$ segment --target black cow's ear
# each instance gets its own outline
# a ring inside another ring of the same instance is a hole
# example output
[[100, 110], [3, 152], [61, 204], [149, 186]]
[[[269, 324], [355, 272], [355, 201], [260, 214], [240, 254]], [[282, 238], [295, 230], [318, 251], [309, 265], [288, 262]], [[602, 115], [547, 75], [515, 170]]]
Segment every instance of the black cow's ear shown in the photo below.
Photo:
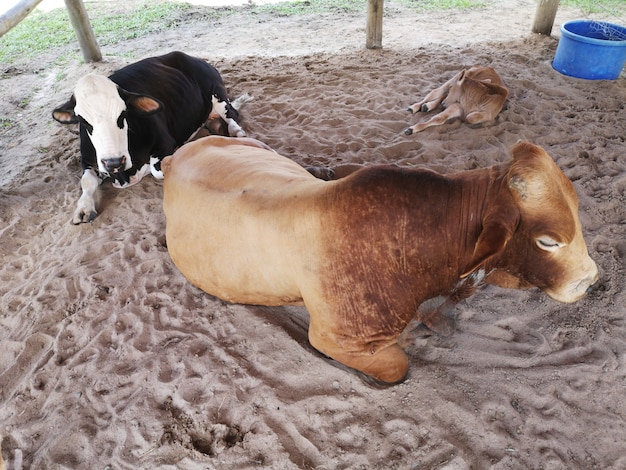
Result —
[[73, 94], [69, 101], [60, 106], [53, 110], [52, 115], [55, 120], [63, 124], [74, 124], [79, 122], [74, 110], [76, 102]]
[[131, 111], [136, 114], [143, 115], [151, 115], [160, 112], [163, 108], [163, 104], [157, 99], [147, 95], [142, 95], [129, 92], [120, 88], [117, 88], [121, 97], [125, 102], [129, 111]]
[[163, 107], [162, 103], [154, 98], [147, 96], [141, 96], [137, 95], [130, 98], [127, 102], [128, 108], [145, 115], [153, 114], [161, 111]]

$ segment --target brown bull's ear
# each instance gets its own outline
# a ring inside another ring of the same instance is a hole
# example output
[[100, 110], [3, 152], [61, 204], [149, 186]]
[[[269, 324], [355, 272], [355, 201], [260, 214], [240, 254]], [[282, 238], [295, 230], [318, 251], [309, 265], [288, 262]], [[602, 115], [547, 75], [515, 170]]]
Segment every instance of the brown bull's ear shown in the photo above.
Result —
[[52, 115], [55, 120], [63, 124], [74, 124], [78, 123], [78, 119], [74, 112], [76, 101], [73, 95], [67, 102], [53, 110]]
[[483, 230], [480, 235], [474, 249], [474, 253], [470, 262], [461, 275], [461, 278], [465, 278], [487, 261], [490, 258], [500, 253], [505, 249], [506, 245], [512, 236], [513, 231], [509, 224], [502, 222], [493, 222], [484, 226]]
[[523, 199], [526, 186], [522, 179], [517, 179], [512, 184], [510, 172], [507, 176], [506, 186], [502, 187], [493, 198], [494, 204], [489, 207], [482, 220], [483, 227], [475, 246], [471, 261], [460, 277], [465, 278], [494, 256], [503, 252], [516, 229], [520, 219], [519, 206], [519, 198]]

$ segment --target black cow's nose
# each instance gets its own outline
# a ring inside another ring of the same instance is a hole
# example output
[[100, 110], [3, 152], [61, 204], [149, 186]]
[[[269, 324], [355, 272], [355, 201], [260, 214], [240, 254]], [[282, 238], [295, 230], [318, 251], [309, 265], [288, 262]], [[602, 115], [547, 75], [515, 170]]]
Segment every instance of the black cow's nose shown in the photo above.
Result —
[[102, 161], [107, 171], [112, 172], [116, 172], [124, 168], [126, 160], [125, 156], [117, 158], [109, 158]]

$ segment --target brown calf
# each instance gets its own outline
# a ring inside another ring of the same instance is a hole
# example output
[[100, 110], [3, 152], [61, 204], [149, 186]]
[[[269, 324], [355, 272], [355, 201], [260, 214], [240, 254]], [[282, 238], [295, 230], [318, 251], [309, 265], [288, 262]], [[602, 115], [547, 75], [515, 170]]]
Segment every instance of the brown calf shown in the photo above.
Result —
[[441, 105], [445, 109], [430, 119], [405, 129], [407, 135], [419, 132], [429, 127], [443, 124], [458, 117], [470, 124], [476, 125], [494, 120], [502, 108], [508, 95], [508, 91], [501, 78], [494, 69], [487, 67], [474, 67], [460, 72], [442, 86], [432, 91], [421, 101], [414, 104], [407, 109], [413, 113], [432, 111]]

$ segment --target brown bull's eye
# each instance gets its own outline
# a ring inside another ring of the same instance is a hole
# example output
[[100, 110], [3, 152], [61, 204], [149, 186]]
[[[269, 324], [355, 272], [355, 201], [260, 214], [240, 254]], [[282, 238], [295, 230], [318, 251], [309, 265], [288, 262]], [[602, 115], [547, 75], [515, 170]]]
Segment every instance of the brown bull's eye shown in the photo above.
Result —
[[536, 238], [536, 243], [538, 247], [546, 251], [554, 251], [563, 246], [564, 244], [553, 239], [553, 238], [547, 236]]

